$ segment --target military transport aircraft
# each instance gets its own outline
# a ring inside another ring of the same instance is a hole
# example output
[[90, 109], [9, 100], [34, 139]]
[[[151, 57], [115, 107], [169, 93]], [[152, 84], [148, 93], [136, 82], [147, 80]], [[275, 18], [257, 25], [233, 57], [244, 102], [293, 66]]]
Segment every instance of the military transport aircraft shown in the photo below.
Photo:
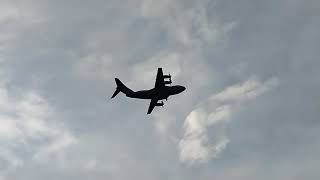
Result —
[[[162, 106], [164, 105], [163, 101], [157, 102], [160, 100], [166, 99], [167, 100], [169, 96], [181, 93], [182, 92], [186, 89], [185, 87], [177, 85], [175, 86], [171, 86], [172, 81], [171, 80], [171, 75], [164, 75], [162, 69], [163, 68], [158, 68], [158, 70], [156, 78], [155, 87], [149, 90], [135, 91], [133, 91], [127, 87], [117, 78], [115, 78], [115, 81], [117, 86], [115, 91], [111, 98], [113, 98], [120, 92], [124, 93], [127, 97], [133, 98], [144, 99], [151, 99], [147, 114], [151, 113], [155, 106]], [[170, 84], [170, 87], [165, 85]]]

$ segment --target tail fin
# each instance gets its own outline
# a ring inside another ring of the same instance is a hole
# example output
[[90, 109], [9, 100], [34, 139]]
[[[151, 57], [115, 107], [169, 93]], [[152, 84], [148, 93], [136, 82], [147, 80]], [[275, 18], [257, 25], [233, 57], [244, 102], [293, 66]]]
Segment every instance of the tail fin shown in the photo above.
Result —
[[127, 87], [117, 78], [115, 78], [116, 86], [117, 84], [116, 90], [112, 96], [111, 98], [113, 98], [120, 92], [122, 92], [127, 95], [128, 94], [133, 93], [133, 91]]

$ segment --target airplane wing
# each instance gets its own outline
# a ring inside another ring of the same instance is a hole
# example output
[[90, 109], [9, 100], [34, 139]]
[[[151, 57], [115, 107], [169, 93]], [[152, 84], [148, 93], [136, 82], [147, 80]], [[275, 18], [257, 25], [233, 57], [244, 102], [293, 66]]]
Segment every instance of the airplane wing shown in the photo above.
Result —
[[147, 114], [150, 114], [153, 110], [157, 103], [158, 99], [151, 99]]
[[165, 86], [164, 77], [163, 73], [162, 68], [158, 68], [156, 79], [155, 86], [155, 88], [160, 88]]

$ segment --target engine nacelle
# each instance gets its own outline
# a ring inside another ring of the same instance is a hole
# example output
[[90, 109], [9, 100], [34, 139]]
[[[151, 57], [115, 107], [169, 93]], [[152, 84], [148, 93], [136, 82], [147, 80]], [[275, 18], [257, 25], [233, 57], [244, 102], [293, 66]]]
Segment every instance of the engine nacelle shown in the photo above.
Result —
[[172, 84], [171, 78], [169, 81], [164, 81], [165, 84]]
[[157, 102], [155, 106], [163, 106], [164, 104], [162, 100], [161, 102]]
[[169, 78], [171, 81], [171, 75], [170, 74], [169, 75], [165, 75], [162, 77], [166, 78]]

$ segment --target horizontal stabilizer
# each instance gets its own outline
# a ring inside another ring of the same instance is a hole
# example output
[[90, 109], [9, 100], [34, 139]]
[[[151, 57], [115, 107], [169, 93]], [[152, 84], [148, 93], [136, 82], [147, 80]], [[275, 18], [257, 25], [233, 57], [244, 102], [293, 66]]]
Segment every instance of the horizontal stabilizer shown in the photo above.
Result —
[[117, 88], [115, 92], [114, 93], [111, 98], [113, 98], [121, 91]]
[[133, 93], [133, 91], [127, 87], [117, 78], [115, 78], [116, 86], [117, 84], [116, 90], [112, 96], [111, 98], [113, 98], [120, 92], [122, 92], [127, 95]]

